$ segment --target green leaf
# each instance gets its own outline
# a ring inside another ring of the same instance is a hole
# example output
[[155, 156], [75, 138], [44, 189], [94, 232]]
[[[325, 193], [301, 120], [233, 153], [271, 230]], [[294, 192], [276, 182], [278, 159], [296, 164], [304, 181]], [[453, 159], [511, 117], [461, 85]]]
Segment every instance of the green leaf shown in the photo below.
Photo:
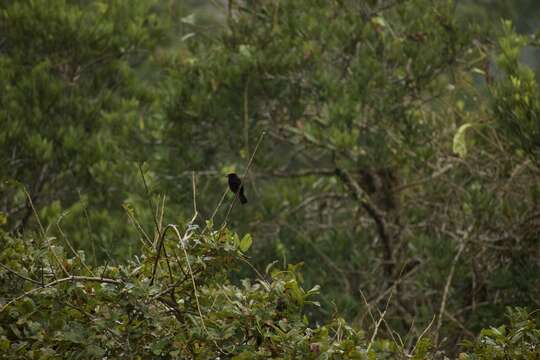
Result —
[[239, 247], [239, 249], [243, 252], [245, 252], [251, 247], [252, 243], [252, 238], [251, 234], [246, 234], [242, 239], [240, 242]]
[[253, 51], [251, 46], [243, 44], [239, 46], [239, 53], [244, 57], [248, 59], [251, 59], [253, 56]]
[[193, 14], [191, 14], [187, 16], [182, 18], [181, 21], [182, 23], [191, 24], [189, 25], [194, 25], [195, 23], [195, 14], [191, 13]]
[[381, 27], [386, 27], [386, 22], [383, 17], [379, 16], [375, 16], [377, 17], [373, 17], [371, 21], [375, 24]]
[[237, 355], [232, 358], [234, 360], [247, 360], [255, 358], [255, 354], [252, 352], [243, 352]]
[[467, 154], [467, 147], [465, 135], [466, 135], [466, 130], [474, 125], [470, 123], [466, 123], [461, 126], [458, 130], [454, 136], [453, 143], [453, 149], [454, 153], [458, 154], [461, 158], [464, 158]]
[[0, 338], [0, 350], [3, 351], [7, 351], [9, 349], [10, 345], [10, 341], [4, 336], [3, 336], [1, 337]]

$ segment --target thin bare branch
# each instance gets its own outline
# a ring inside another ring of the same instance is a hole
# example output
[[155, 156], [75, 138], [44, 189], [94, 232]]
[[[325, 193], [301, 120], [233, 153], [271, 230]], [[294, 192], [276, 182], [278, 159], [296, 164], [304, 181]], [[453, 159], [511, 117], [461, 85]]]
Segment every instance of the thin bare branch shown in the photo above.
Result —
[[30, 278], [18, 273], [14, 270], [1, 263], [0, 262], [0, 267], [4, 268], [7, 271], [22, 279], [33, 283], [41, 286], [42, 284], [41, 282]]
[[[199, 301], [197, 288], [196, 285], [192, 269], [189, 260], [188, 254], [186, 248], [187, 241], [192, 234], [191, 230], [188, 226], [188, 229], [182, 238], [178, 230], [176, 225], [170, 225], [176, 233], [180, 242], [183, 251], [185, 256], [185, 258], [191, 278], [195, 297], [197, 308], [200, 318], [202, 326], [207, 334], [208, 331], [205, 325]], [[195, 216], [192, 220], [192, 223], [195, 219]]]
[[[139, 163], [138, 165], [143, 183], [147, 197], [147, 202], [148, 200], [149, 207], [153, 214], [153, 218], [157, 234], [156, 239], [159, 239], [161, 234], [159, 225], [156, 214], [155, 215], [153, 211], [154, 207], [146, 180], [142, 167], [143, 166]], [[154, 244], [155, 246], [155, 242], [154, 240]]]
[[388, 309], [389, 304], [393, 294], [393, 292], [391, 292], [387, 300], [384, 311], [380, 313], [380, 317], [376, 325], [366, 351], [368, 354], [374, 342], [378, 332], [380, 325], [383, 321], [385, 316]]
[[58, 229], [64, 241], [73, 254], [92, 276], [94, 276], [93, 272], [92, 271], [87, 265], [80, 255], [79, 254], [74, 248], [71, 243], [67, 238], [60, 225], [60, 223], [63, 218], [67, 213], [66, 211], [65, 213], [61, 214], [56, 223]]
[[435, 332], [435, 338], [434, 343], [438, 345], [439, 334], [442, 323], [443, 316], [445, 312], [446, 304], [451, 284], [454, 275], [455, 269], [463, 251], [465, 248], [468, 236], [468, 231], [460, 242], [458, 250], [452, 262], [451, 268], [447, 278], [440, 307], [437, 324]]
[[0, 309], [0, 313], [6, 310], [9, 306], [18, 301], [34, 293], [47, 288], [53, 287], [60, 284], [67, 282], [89, 282], [108, 283], [116, 285], [121, 285], [124, 283], [120, 280], [107, 278], [94, 277], [82, 276], [69, 276], [64, 278], [58, 279], [51, 282], [42, 286], [32, 289], [13, 299], [8, 302]]

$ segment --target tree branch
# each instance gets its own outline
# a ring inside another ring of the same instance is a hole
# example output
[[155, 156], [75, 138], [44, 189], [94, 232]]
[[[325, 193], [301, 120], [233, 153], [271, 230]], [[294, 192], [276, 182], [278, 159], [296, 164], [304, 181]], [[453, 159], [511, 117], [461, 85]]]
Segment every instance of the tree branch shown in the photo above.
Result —
[[383, 266], [386, 276], [391, 280], [393, 276], [394, 264], [392, 247], [390, 235], [388, 233], [386, 224], [384, 218], [384, 214], [373, 204], [367, 200], [367, 196], [358, 184], [346, 170], [336, 168], [335, 173], [336, 176], [343, 181], [343, 182], [349, 190], [352, 196], [358, 201], [375, 223], [377, 232], [383, 244]]

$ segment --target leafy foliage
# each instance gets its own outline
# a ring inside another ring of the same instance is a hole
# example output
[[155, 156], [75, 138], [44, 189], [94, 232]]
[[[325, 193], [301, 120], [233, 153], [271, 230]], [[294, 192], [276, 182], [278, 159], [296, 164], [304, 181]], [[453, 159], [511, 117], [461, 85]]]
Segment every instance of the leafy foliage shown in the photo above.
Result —
[[91, 250], [87, 239], [77, 238], [76, 228], [100, 227], [103, 231], [92, 239], [97, 257], [111, 250], [104, 240], [114, 233], [120, 237], [127, 229], [123, 222], [111, 223], [108, 214], [121, 214], [121, 205], [128, 195], [122, 190], [136, 181], [137, 169], [133, 162], [141, 159], [144, 149], [141, 145], [151, 135], [140, 130], [152, 125], [145, 115], [154, 102], [154, 94], [137, 71], [136, 65], [144, 61], [161, 36], [157, 17], [151, 10], [152, 1], [139, 1], [132, 3], [121, 1], [74, 2], [61, 0], [47, 1], [3, 1], [0, 6], [0, 120], [3, 129], [0, 134], [2, 173], [1, 188], [7, 225], [13, 231], [25, 231], [33, 211], [24, 193], [26, 189], [46, 220], [62, 217], [64, 225], [71, 230], [77, 244]]
[[465, 345], [474, 350], [474, 355], [468, 355], [464, 354], [459, 358], [468, 359], [533, 359], [540, 356], [540, 331], [525, 309], [519, 308], [513, 309], [507, 308], [507, 316], [511, 323], [507, 326], [503, 325], [497, 328], [494, 327], [482, 330], [476, 342], [470, 342]]
[[294, 266], [285, 271], [273, 270], [267, 275], [256, 280], [245, 279], [238, 286], [231, 283], [226, 274], [241, 261], [246, 261], [238, 237], [227, 230], [200, 232], [194, 227], [188, 227], [183, 236], [176, 237], [177, 227], [169, 227], [171, 236], [164, 234], [166, 254], [158, 264], [159, 270], [154, 274], [155, 254], [150, 248], [134, 261], [124, 265], [91, 268], [84, 260], [84, 254], [80, 252], [68, 257], [64, 249], [51, 238], [15, 239], [4, 233], [0, 257], [3, 264], [1, 274], [0, 344], [6, 358], [77, 358], [127, 357], [140, 358], [213, 358], [217, 355], [232, 356], [237, 359], [280, 357], [316, 358], [323, 353], [349, 357], [360, 356], [359, 346], [366, 343], [363, 332], [354, 330], [339, 319], [325, 326], [309, 327], [302, 308], [315, 304], [311, 299], [318, 289], [303, 290]]
[[[201, 230], [189, 223], [182, 235], [176, 225], [170, 225], [158, 231], [164, 241], [164, 250], [160, 255], [151, 246], [133, 261], [122, 265], [93, 267], [85, 262], [83, 251], [67, 256], [66, 251], [55, 239], [46, 236], [33, 238], [14, 238], [2, 232], [0, 283], [0, 348], [5, 359], [101, 358], [105, 357], [122, 358], [208, 359], [223, 355], [233, 359], [306, 358], [350, 359], [393, 358], [407, 352], [398, 343], [383, 339], [375, 339], [376, 331], [369, 341], [364, 331], [353, 328], [337, 317], [327, 324], [312, 326], [305, 313], [305, 307], [318, 306], [313, 300], [319, 289], [303, 290], [297, 267], [291, 266], [285, 271], [268, 268], [267, 274], [233, 284], [228, 276], [230, 270], [247, 261], [238, 236], [228, 230]], [[537, 354], [538, 330], [522, 308], [511, 313], [511, 330], [507, 332], [504, 327], [483, 330], [477, 343], [470, 345], [478, 355], [491, 354], [489, 358], [502, 358], [501, 354], [514, 354], [516, 359], [531, 359]], [[434, 356], [429, 338], [422, 338], [416, 344], [414, 358], [422, 359]], [[475, 354], [467, 355], [463, 358], [476, 358]]]
[[503, 34], [499, 41], [501, 53], [498, 59], [498, 64], [505, 74], [505, 78], [497, 83], [493, 90], [495, 102], [494, 108], [497, 123], [516, 148], [531, 157], [537, 162], [540, 155], [540, 110], [539, 91], [534, 72], [529, 68], [519, 63], [519, 56], [522, 50], [528, 43], [528, 37], [518, 35], [512, 31], [512, 23], [506, 22], [503, 25]]

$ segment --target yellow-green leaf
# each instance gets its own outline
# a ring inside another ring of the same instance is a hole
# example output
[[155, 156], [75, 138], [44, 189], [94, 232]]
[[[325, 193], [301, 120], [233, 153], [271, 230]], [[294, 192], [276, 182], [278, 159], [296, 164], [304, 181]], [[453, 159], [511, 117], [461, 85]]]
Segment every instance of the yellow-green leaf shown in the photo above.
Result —
[[252, 237], [250, 234], [246, 234], [242, 239], [240, 242], [239, 247], [239, 249], [243, 252], [245, 252], [251, 247], [252, 243]]
[[453, 141], [453, 152], [457, 154], [462, 158], [466, 157], [467, 151], [466, 137], [465, 137], [467, 129], [473, 126], [474, 125], [470, 123], [466, 123], [461, 126], [458, 130], [454, 136]]

